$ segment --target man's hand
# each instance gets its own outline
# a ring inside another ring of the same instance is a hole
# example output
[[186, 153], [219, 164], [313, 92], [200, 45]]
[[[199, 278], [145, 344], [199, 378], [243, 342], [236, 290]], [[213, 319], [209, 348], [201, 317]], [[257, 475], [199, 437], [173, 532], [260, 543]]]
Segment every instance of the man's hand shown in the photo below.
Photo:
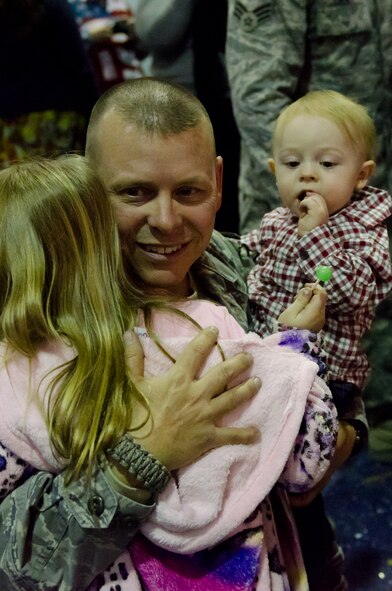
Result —
[[294, 493], [290, 494], [290, 504], [295, 507], [302, 507], [308, 505], [324, 488], [336, 470], [342, 466], [350, 456], [352, 452], [355, 443], [356, 435], [355, 429], [351, 424], [341, 421], [339, 425], [338, 437], [334, 454], [330, 464], [330, 466], [323, 478], [319, 481], [317, 485], [307, 492], [298, 494]]
[[278, 321], [282, 324], [293, 327], [307, 329], [316, 332], [320, 331], [323, 327], [325, 323], [325, 308], [327, 300], [327, 295], [325, 290], [319, 285], [314, 286], [309, 284], [300, 290], [292, 304], [279, 316]]
[[298, 222], [298, 236], [301, 237], [303, 236], [313, 229], [328, 222], [329, 218], [329, 214], [325, 200], [321, 195], [310, 191], [299, 204], [298, 207], [298, 213], [299, 217]]
[[[227, 444], [248, 444], [254, 442], [260, 433], [254, 428], [235, 428], [218, 426], [222, 417], [254, 396], [262, 385], [258, 378], [251, 378], [236, 387], [226, 390], [227, 386], [232, 380], [251, 367], [253, 360], [248, 354], [241, 353], [223, 362], [211, 369], [200, 379], [196, 378], [211, 350], [216, 344], [218, 333], [215, 329], [204, 329], [190, 342], [168, 372], [162, 376], [151, 378], [143, 378], [143, 353], [137, 337], [129, 337], [126, 343], [127, 362], [130, 368], [131, 378], [147, 399], [150, 407], [151, 418], [144, 427], [132, 431], [132, 437], [137, 441], [171, 471], [190, 464], [204, 453], [214, 448]], [[146, 411], [141, 404], [135, 404], [134, 418], [130, 429], [140, 425], [146, 416]]]

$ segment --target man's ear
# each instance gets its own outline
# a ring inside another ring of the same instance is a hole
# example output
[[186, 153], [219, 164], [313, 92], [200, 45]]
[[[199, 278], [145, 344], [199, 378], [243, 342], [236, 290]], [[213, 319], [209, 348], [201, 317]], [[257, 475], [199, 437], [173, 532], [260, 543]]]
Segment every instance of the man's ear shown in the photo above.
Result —
[[217, 187], [216, 206], [216, 212], [220, 209], [222, 201], [222, 195], [223, 173], [223, 160], [221, 156], [216, 157], [216, 183]]
[[372, 160], [366, 160], [362, 165], [358, 175], [357, 183], [355, 188], [358, 190], [362, 189], [366, 185], [367, 185], [369, 180], [374, 173], [376, 166], [375, 162]]
[[274, 159], [270, 158], [268, 160], [268, 164], [271, 172], [275, 175], [275, 163]]

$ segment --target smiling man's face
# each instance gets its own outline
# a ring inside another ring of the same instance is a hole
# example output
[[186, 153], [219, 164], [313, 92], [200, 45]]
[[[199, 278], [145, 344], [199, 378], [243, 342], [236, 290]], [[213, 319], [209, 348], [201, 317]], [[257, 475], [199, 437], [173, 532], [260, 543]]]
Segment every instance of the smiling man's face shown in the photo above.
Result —
[[215, 215], [221, 204], [222, 158], [216, 158], [210, 129], [206, 122], [183, 132], [163, 137], [157, 134], [149, 135], [132, 125], [128, 125], [119, 115], [109, 111], [100, 123], [95, 135], [97, 159], [95, 164], [100, 177], [110, 192], [120, 233], [125, 265], [131, 268], [146, 286], [162, 289], [179, 296], [190, 295], [190, 286], [188, 272], [191, 266], [203, 253], [208, 245], [215, 222]]

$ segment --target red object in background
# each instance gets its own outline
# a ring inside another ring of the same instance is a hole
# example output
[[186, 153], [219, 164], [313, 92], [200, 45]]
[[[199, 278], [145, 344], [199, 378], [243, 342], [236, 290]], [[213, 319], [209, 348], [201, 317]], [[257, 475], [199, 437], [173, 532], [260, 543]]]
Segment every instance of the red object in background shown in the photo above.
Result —
[[144, 72], [140, 62], [136, 55], [135, 49], [129, 43], [118, 43], [110, 39], [99, 41], [90, 44], [88, 51], [99, 87], [102, 93], [112, 86], [128, 79], [137, 78], [143, 76]]
[[[89, 11], [83, 12], [78, 4], [79, 23], [83, 37], [100, 93], [102, 93], [112, 86], [126, 80], [140, 77], [145, 75], [137, 46], [137, 41], [134, 36], [132, 26], [133, 15], [124, 0], [108, 0], [101, 2], [89, 0], [85, 6], [89, 7]], [[93, 11], [92, 8], [98, 9]]]
[[106, 0], [106, 9], [107, 13], [115, 18], [122, 19], [127, 19], [132, 17], [132, 13], [130, 9], [127, 5], [127, 3], [122, 0]]

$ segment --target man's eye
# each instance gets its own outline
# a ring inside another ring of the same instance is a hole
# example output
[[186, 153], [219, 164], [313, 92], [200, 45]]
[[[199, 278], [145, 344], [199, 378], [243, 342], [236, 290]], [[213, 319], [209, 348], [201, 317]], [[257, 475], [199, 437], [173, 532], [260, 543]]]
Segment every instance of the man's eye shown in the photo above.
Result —
[[188, 186], [184, 186], [182, 187], [178, 188], [176, 192], [178, 196], [185, 197], [190, 197], [197, 193], [197, 189], [194, 188], [196, 187]]
[[324, 161], [320, 162], [321, 166], [325, 168], [331, 168], [335, 166], [335, 163], [330, 161]]
[[149, 187], [138, 185], [131, 185], [133, 186], [126, 187], [122, 189], [118, 192], [119, 197], [125, 201], [127, 200], [134, 201], [148, 199], [154, 197], [154, 190]]

